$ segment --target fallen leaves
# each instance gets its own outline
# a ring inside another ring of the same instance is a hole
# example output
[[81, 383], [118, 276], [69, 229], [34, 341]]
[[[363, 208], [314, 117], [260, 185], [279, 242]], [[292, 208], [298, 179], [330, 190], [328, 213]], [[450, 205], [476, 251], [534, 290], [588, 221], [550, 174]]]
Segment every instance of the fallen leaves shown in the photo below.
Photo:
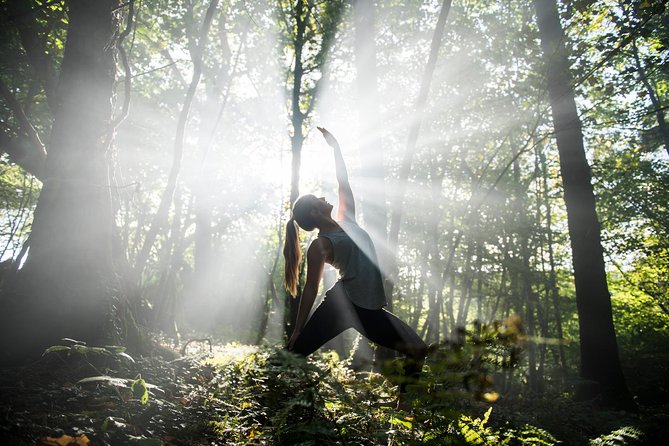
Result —
[[59, 437], [44, 437], [39, 440], [38, 446], [89, 446], [90, 441], [86, 434], [82, 434], [75, 437], [70, 436], [65, 434]]

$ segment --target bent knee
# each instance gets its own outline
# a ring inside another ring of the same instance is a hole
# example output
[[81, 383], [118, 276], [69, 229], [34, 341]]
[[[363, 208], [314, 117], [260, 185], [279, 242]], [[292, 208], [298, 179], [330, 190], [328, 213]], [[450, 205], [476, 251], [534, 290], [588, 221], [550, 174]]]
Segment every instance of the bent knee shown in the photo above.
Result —
[[425, 359], [428, 353], [428, 347], [426, 343], [422, 341], [421, 342], [417, 347], [417, 350], [416, 355], [421, 359]]
[[428, 347], [422, 340], [420, 342], [409, 344], [405, 350], [405, 354], [412, 359], [416, 361], [422, 361], [426, 358], [428, 351]]

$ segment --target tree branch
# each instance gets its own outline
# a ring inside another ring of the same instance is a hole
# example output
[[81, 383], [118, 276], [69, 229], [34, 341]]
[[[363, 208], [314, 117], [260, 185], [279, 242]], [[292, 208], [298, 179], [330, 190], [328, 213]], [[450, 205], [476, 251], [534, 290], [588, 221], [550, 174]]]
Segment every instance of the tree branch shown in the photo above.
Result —
[[51, 109], [55, 111], [56, 99], [56, 95], [57, 77], [53, 61], [48, 54], [44, 40], [39, 35], [37, 29], [37, 23], [30, 7], [30, 3], [22, 0], [10, 0], [8, 3], [8, 8], [10, 15], [10, 21], [14, 23], [17, 29], [23, 47], [30, 63], [41, 83], [45, 91], [47, 97], [47, 101]]
[[21, 105], [9, 89], [0, 78], [0, 95], [14, 115], [19, 124], [22, 135], [17, 138], [13, 138], [3, 130], [0, 136], [0, 150], [9, 154], [12, 161], [19, 165], [26, 171], [41, 179], [46, 158], [46, 151], [37, 132], [27, 118]]
[[19, 123], [22, 131], [31, 141], [43, 151], [45, 150], [38, 133], [29, 121], [21, 105], [5, 83], [0, 78], [0, 95], [5, 101], [14, 114], [15, 117]]
[[125, 74], [124, 83], [124, 99], [121, 111], [118, 117], [115, 118], [112, 125], [112, 129], [117, 127], [128, 117], [131, 94], [132, 72], [130, 67], [125, 49], [123, 46], [123, 42], [130, 33], [133, 25], [134, 15], [134, 1], [132, 1], [127, 3], [128, 7], [128, 12], [126, 26], [117, 40], [116, 45], [118, 51], [123, 65]]
[[7, 134], [4, 130], [0, 130], [0, 153], [5, 152], [9, 155], [11, 161], [18, 165], [27, 172], [33, 175], [39, 179], [43, 179], [44, 170], [44, 166], [46, 158], [46, 153], [42, 147], [37, 147], [25, 138], [14, 138]]
[[185, 131], [189, 113], [202, 72], [202, 59], [207, 40], [207, 35], [210, 28], [214, 13], [220, 0], [211, 0], [202, 25], [198, 41], [191, 54], [194, 68], [192, 77], [179, 118], [175, 139], [172, 166], [168, 178], [167, 185], [160, 202], [159, 207], [155, 214], [141, 250], [137, 257], [135, 268], [138, 280], [141, 281], [141, 277], [149, 257], [152, 247], [159, 232], [166, 223], [176, 187], [181, 164], [183, 150]]

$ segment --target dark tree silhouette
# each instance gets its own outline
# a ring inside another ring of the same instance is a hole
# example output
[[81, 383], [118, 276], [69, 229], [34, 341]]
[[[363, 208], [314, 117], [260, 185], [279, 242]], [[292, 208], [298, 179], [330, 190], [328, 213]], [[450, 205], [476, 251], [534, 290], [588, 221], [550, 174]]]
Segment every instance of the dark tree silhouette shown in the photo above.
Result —
[[[113, 296], [118, 295], [119, 289], [113, 253], [114, 225], [107, 153], [111, 142], [112, 101], [116, 67], [114, 43], [118, 35], [119, 2], [114, 0], [71, 0], [66, 2], [68, 19], [67, 39], [57, 84], [51, 79], [54, 68], [44, 66], [50, 62], [36, 55], [29, 59], [44, 84], [55, 119], [51, 131], [46, 160], [41, 176], [43, 186], [34, 215], [27, 260], [10, 284], [3, 289], [3, 314], [8, 315], [1, 337], [7, 347], [2, 350], [6, 358], [15, 353], [29, 353], [65, 336], [92, 342], [102, 342], [116, 325], [112, 323]], [[20, 22], [18, 26], [24, 45], [36, 40]]]
[[579, 393], [581, 398], [604, 397], [605, 404], [631, 408], [634, 404], [621, 369], [615, 332], [600, 235], [600, 225], [596, 212], [590, 168], [585, 155], [581, 123], [576, 106], [572, 77], [565, 42], [565, 36], [561, 25], [555, 0], [534, 0], [542, 48], [546, 62], [547, 83], [559, 156], [573, 260], [579, 326], [581, 357], [580, 373], [584, 381]]

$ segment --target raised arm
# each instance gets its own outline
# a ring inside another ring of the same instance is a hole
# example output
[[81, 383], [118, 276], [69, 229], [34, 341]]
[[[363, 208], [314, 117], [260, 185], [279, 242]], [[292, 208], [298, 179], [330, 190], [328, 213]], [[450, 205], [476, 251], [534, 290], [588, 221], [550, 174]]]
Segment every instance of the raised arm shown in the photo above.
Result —
[[355, 221], [355, 202], [348, 178], [347, 169], [338, 143], [335, 137], [327, 130], [321, 127], [316, 127], [322, 134], [328, 144], [333, 148], [335, 164], [336, 175], [338, 183], [338, 194], [339, 198], [338, 213], [338, 221], [348, 220]]

